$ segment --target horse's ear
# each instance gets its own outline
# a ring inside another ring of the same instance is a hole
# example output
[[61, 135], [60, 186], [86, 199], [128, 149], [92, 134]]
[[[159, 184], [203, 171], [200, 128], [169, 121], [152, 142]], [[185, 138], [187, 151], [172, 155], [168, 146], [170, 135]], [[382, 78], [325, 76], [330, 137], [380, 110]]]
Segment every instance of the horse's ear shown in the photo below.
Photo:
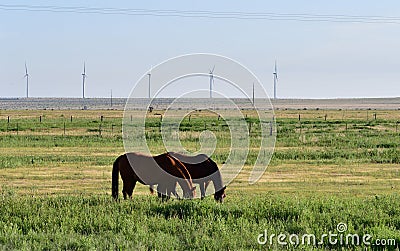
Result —
[[226, 186], [224, 186], [222, 190], [226, 190]]

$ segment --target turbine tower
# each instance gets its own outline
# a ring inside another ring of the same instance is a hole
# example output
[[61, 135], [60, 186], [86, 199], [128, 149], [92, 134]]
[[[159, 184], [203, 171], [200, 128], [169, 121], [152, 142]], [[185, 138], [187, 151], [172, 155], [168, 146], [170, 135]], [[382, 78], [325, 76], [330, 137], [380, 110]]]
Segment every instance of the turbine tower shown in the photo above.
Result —
[[252, 90], [252, 96], [253, 106], [255, 102], [255, 90], [254, 83], [253, 81]]
[[210, 100], [212, 97], [212, 87], [214, 83], [214, 77], [213, 73], [215, 68], [215, 64], [212, 69], [211, 71], [211, 68], [209, 72], [210, 78], [209, 90], [210, 92]]
[[275, 65], [273, 74], [274, 78], [274, 99], [277, 99], [276, 91], [276, 87], [278, 79], [277, 64], [276, 59], [275, 61]]
[[147, 73], [148, 77], [148, 97], [150, 100], [151, 96], [151, 76], [152, 66], [151, 68], [148, 74]]
[[84, 63], [82, 77], [82, 96], [83, 100], [85, 97], [85, 80], [87, 76], [86, 74], [85, 63], [84, 61]]
[[28, 70], [26, 62], [25, 63], [25, 73], [24, 78], [26, 78], [26, 98], [30, 97], [29, 96], [29, 77]]
[[110, 106], [113, 107], [113, 97], [112, 88], [110, 94], [111, 94], [110, 97]]

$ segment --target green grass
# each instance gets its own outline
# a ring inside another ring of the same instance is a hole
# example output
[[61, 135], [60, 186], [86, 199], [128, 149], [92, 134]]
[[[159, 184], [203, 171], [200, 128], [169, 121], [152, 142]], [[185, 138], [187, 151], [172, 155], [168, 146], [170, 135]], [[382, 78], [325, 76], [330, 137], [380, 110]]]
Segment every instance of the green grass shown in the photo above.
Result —
[[[398, 195], [379, 196], [367, 199], [314, 196], [307, 198], [285, 197], [275, 194], [251, 195], [238, 193], [224, 204], [217, 204], [210, 198], [200, 201], [182, 201], [174, 200], [164, 203], [154, 197], [144, 196], [136, 196], [134, 200], [116, 203], [107, 196], [64, 196], [45, 198], [19, 197], [3, 193], [0, 198], [2, 205], [0, 209], [0, 244], [4, 249], [35, 250], [51, 249], [86, 250], [122, 249], [141, 250], [155, 249], [160, 250], [256, 250], [265, 248], [257, 243], [257, 236], [265, 230], [269, 233], [302, 234], [310, 233], [319, 236], [330, 231], [337, 234], [336, 225], [341, 222], [346, 222], [348, 226], [347, 232], [361, 236], [367, 233], [373, 235], [372, 240], [388, 238], [400, 243], [400, 199]], [[318, 248], [341, 248], [341, 245], [332, 245], [328, 243], [317, 245]], [[271, 245], [267, 244], [268, 248], [276, 249], [284, 247], [275, 242]], [[358, 246], [350, 245], [345, 248], [361, 248]], [[388, 250], [393, 250], [394, 246], [387, 246]], [[305, 244], [302, 248], [313, 248]]]
[[[243, 171], [228, 187], [225, 204], [217, 204], [210, 196], [204, 200], [183, 201], [173, 200], [163, 203], [154, 196], [150, 196], [147, 187], [138, 184], [131, 201], [114, 202], [110, 197], [112, 163], [116, 157], [124, 152], [121, 133], [122, 113], [115, 111], [10, 111], [11, 121], [7, 123], [8, 114], [0, 113], [0, 250], [94, 250], [258, 250], [286, 248], [277, 244], [261, 246], [257, 242], [257, 236], [265, 231], [269, 233], [302, 234], [311, 233], [317, 236], [330, 231], [335, 232], [338, 223], [343, 222], [349, 226], [347, 233], [372, 235], [374, 240], [388, 238], [400, 243], [400, 173], [400, 132], [396, 132], [397, 111], [381, 111], [377, 120], [366, 121], [363, 111], [299, 111], [280, 111], [276, 114], [278, 131], [275, 152], [266, 173], [256, 185], [248, 185], [246, 176], [257, 157], [256, 149], [260, 141], [260, 121], [249, 115], [245, 122], [251, 125], [251, 149]], [[191, 120], [185, 117], [180, 126], [182, 144], [192, 152], [200, 148], [199, 135], [205, 128], [213, 132], [218, 139], [216, 152], [211, 156], [218, 164], [222, 164], [228, 155], [230, 143], [229, 132], [225, 122], [212, 114], [192, 114]], [[146, 138], [154, 154], [164, 152], [160, 130], [160, 116], [150, 115], [146, 125]], [[300, 246], [299, 249], [363, 249], [356, 246], [331, 245], [327, 243], [319, 246]], [[300, 123], [297, 117], [299, 112], [303, 113]], [[37, 119], [42, 114], [42, 123]], [[326, 112], [328, 120], [323, 120]], [[395, 250], [390, 245], [387, 250]], [[382, 247], [369, 247], [378, 250]]]

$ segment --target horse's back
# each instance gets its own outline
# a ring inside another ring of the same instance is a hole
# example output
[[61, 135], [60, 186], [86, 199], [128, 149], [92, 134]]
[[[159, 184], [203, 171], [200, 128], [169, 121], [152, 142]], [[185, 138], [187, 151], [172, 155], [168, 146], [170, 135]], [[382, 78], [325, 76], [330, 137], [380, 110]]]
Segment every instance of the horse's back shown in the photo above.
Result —
[[218, 167], [214, 161], [205, 154], [201, 154], [194, 156], [190, 156], [179, 153], [171, 152], [170, 155], [179, 160], [185, 165], [189, 172], [193, 180], [194, 179], [200, 179], [211, 175], [219, 171]]
[[140, 182], [144, 184], [157, 184], [162, 178], [162, 174], [160, 170], [159, 166], [155, 159], [154, 160], [153, 156], [135, 152], [130, 152], [125, 154], [128, 163], [130, 168], [135, 174]]

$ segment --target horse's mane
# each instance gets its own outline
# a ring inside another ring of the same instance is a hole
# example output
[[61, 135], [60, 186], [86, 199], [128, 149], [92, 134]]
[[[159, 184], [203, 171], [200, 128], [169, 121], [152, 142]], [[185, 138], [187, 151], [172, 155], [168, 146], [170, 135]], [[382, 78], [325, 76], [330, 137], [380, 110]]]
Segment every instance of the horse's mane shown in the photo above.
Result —
[[[161, 155], [165, 155], [171, 160], [173, 164], [173, 166], [176, 166], [178, 170], [185, 179], [190, 180], [191, 178], [191, 176], [186, 167], [180, 160], [175, 158], [168, 153], [163, 154]], [[179, 168], [178, 166], [179, 164]]]
[[183, 153], [172, 152], [168, 152], [171, 156], [177, 159], [183, 163], [186, 164], [199, 164], [211, 159], [205, 154], [201, 154], [193, 156], [187, 155], [181, 154]]

